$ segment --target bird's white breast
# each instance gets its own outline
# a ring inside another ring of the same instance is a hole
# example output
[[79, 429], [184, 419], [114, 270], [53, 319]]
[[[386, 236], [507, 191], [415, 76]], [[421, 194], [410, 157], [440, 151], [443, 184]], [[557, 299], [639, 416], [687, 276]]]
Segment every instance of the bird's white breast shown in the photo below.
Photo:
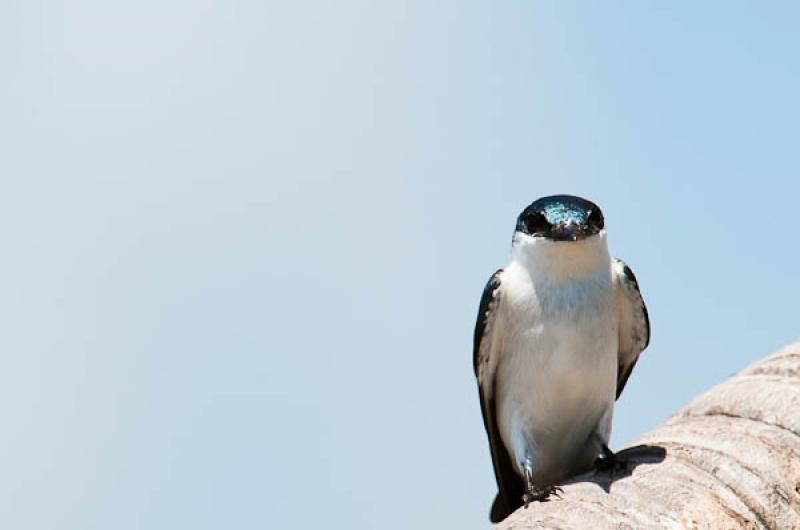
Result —
[[498, 346], [503, 351], [497, 362], [496, 385], [498, 424], [502, 440], [519, 468], [526, 458], [534, 459], [535, 481], [544, 483], [562, 480], [575, 469], [589, 466], [597, 455], [598, 446], [593, 437], [597, 431], [605, 442], [608, 438], [616, 390], [617, 364], [617, 333], [610, 259], [607, 252], [595, 264], [570, 278], [557, 277], [537, 269], [524, 259], [514, 259], [502, 274], [503, 299], [498, 314], [503, 340]]

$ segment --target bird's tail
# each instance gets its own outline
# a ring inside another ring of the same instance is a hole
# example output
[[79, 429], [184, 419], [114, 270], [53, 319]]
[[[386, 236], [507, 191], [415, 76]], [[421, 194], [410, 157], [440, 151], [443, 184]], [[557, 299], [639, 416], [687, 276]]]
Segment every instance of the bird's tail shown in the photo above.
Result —
[[490, 521], [493, 523], [499, 523], [511, 514], [513, 510], [508, 506], [502, 496], [498, 493], [492, 505], [490, 513]]

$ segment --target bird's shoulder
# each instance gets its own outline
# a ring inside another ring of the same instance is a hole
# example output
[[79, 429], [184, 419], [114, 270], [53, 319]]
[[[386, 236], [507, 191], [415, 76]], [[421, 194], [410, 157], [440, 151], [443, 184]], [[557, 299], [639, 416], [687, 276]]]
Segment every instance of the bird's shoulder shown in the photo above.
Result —
[[612, 267], [614, 274], [614, 278], [616, 282], [626, 288], [639, 291], [639, 286], [637, 278], [630, 267], [628, 266], [624, 260], [616, 257], [612, 259]]
[[621, 258], [613, 258], [613, 278], [617, 294], [621, 300], [622, 308], [627, 310], [633, 313], [635, 327], [640, 335], [635, 341], [640, 349], [640, 351], [646, 348], [649, 342], [650, 336], [650, 325], [648, 312], [643, 298], [637, 278], [631, 268]]
[[473, 351], [473, 356], [475, 375], [479, 377], [480, 365], [487, 354], [485, 340], [486, 335], [491, 332], [491, 328], [496, 319], [497, 307], [500, 301], [501, 289], [503, 282], [504, 269], [501, 268], [494, 272], [486, 283], [483, 290], [479, 305], [477, 318], [474, 332]]

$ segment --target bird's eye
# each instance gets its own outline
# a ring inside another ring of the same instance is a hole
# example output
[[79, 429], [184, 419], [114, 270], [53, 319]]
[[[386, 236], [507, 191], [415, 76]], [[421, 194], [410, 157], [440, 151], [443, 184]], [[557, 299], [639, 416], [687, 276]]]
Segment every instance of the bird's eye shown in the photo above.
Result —
[[523, 220], [525, 225], [525, 230], [528, 234], [533, 235], [539, 233], [539, 234], [547, 232], [550, 228], [550, 224], [542, 213], [534, 211], [525, 215]]
[[604, 218], [602, 212], [598, 209], [593, 209], [590, 213], [588, 218], [588, 222], [590, 226], [595, 226], [599, 229], [604, 229]]

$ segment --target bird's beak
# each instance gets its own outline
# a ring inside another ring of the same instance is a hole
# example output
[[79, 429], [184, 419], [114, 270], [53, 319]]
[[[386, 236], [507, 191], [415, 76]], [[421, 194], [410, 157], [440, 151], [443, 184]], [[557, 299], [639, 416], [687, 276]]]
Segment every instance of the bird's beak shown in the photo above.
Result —
[[551, 232], [552, 239], [567, 241], [575, 241], [586, 236], [584, 227], [580, 224], [571, 220], [568, 220], [558, 225], [554, 226]]

